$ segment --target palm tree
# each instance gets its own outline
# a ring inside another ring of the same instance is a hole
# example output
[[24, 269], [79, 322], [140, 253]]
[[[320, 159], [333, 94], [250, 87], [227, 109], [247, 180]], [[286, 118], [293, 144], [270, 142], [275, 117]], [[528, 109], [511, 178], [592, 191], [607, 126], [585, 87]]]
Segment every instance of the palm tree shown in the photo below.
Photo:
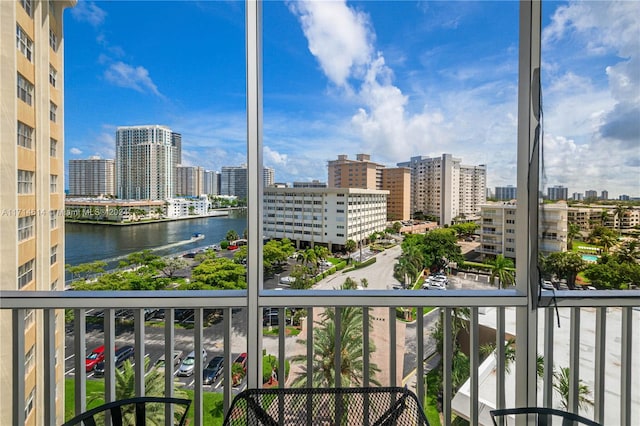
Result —
[[320, 245], [316, 245], [314, 248], [314, 251], [316, 255], [316, 258], [320, 261], [325, 260], [329, 257], [330, 253], [328, 249], [328, 248], [325, 247]]
[[617, 241], [617, 238], [613, 235], [605, 234], [600, 236], [598, 240], [599, 244], [603, 247], [603, 252], [608, 253], [610, 248], [616, 245]]
[[622, 218], [626, 216], [627, 214], [628, 208], [621, 204], [617, 204], [614, 210], [614, 217], [617, 219], [618, 223], [618, 229], [619, 233], [621, 233], [622, 223]]
[[226, 235], [225, 239], [228, 241], [232, 241], [237, 240], [239, 236], [236, 230], [229, 230], [226, 234]]
[[313, 265], [313, 271], [317, 270], [319, 260], [316, 253], [314, 249], [307, 249], [299, 255], [297, 260], [306, 266]]
[[498, 285], [500, 289], [502, 285], [513, 285], [515, 282], [515, 278], [513, 272], [514, 265], [512, 260], [503, 256], [504, 255], [500, 254], [494, 260], [490, 262], [492, 269], [490, 278], [494, 283], [496, 278], [498, 278]]
[[355, 252], [356, 248], [357, 248], [357, 244], [354, 240], [350, 239], [346, 242], [345, 246], [345, 250], [347, 253], [349, 257], [348, 262], [350, 261], [351, 257], [350, 258], [351, 253]]
[[609, 216], [609, 212], [607, 209], [603, 209], [601, 212], [600, 216], [601, 222], [601, 226], [606, 226], [606, 222], [608, 221]]
[[[356, 386], [362, 386], [364, 370], [362, 333], [363, 323], [362, 308], [346, 307], [341, 310], [340, 349], [341, 358], [340, 373], [341, 386], [345, 387]], [[335, 387], [335, 364], [334, 362], [336, 329], [335, 325], [336, 313], [334, 309], [327, 309], [321, 315], [321, 320], [315, 322], [313, 342], [313, 353], [312, 387]], [[292, 387], [301, 387], [306, 386], [307, 376], [306, 364], [307, 360], [307, 354], [300, 354], [292, 358], [293, 362], [302, 364], [301, 373], [293, 380]], [[381, 370], [373, 363], [369, 363], [369, 382], [379, 386], [375, 376]], [[371, 341], [368, 348], [370, 353], [375, 352], [375, 347]], [[367, 327], [372, 328], [371, 318]]]
[[625, 241], [622, 245], [618, 247], [615, 254], [616, 260], [620, 263], [627, 263], [634, 264], [639, 256], [640, 258], [640, 248], [637, 241]]
[[[116, 369], [116, 395], [115, 400], [131, 399], [135, 397], [135, 372], [132, 364], [130, 360], [126, 360], [121, 369]], [[145, 371], [149, 370], [145, 376], [145, 396], [164, 396], [164, 372], [156, 368], [148, 370], [149, 362], [149, 358], [145, 358]], [[165, 424], [165, 404], [157, 403], [159, 404], [147, 404], [146, 409], [146, 425], [161, 426]], [[122, 408], [123, 420], [124, 425], [135, 425], [135, 406], [131, 406]], [[88, 402], [104, 401], [104, 395], [102, 391], [91, 392]], [[179, 398], [188, 398], [187, 392], [180, 388], [174, 388], [174, 397]], [[175, 418], [180, 418], [184, 412], [185, 407], [181, 406], [175, 406], [174, 411]]]
[[567, 247], [570, 251], [573, 247], [573, 243], [574, 239], [580, 235], [580, 228], [577, 224], [573, 223], [569, 223], [568, 225], [567, 240]]
[[[569, 397], [570, 383], [569, 376], [570, 370], [568, 367], [564, 367], [553, 373], [554, 378], [553, 387], [559, 394], [561, 398], [561, 404], [564, 409], [568, 409], [569, 403]], [[579, 380], [578, 387], [578, 405], [580, 408], [584, 408], [588, 405], [593, 406], [593, 402], [587, 397], [590, 393], [589, 387], [581, 380]]]
[[403, 286], [406, 287], [410, 282], [414, 282], [419, 272], [413, 263], [406, 257], [400, 257], [400, 258], [394, 267], [394, 276], [399, 279], [402, 279]]

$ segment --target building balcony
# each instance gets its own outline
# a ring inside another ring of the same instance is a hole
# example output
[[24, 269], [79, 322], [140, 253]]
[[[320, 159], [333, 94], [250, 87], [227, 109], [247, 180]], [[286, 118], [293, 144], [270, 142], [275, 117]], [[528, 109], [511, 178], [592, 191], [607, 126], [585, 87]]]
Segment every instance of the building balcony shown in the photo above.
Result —
[[[409, 387], [425, 402], [425, 376], [440, 365], [446, 366], [442, 378], [442, 411], [446, 420], [459, 416], [475, 424], [489, 424], [488, 409], [521, 405], [523, 401], [537, 401], [537, 405], [558, 407], [567, 402], [569, 409], [606, 424], [632, 424], [640, 415], [640, 377], [631, 371], [638, 371], [640, 360], [631, 354], [640, 350], [640, 341], [634, 337], [633, 326], [640, 321], [640, 291], [572, 291], [542, 292], [539, 306], [549, 306], [531, 312], [529, 301], [515, 290], [478, 291], [466, 290], [441, 292], [400, 290], [307, 291], [262, 291], [253, 307], [245, 291], [75, 292], [1, 292], [2, 310], [12, 312], [14, 334], [11, 369], [15, 386], [5, 397], [13, 399], [14, 418], [22, 419], [25, 412], [24, 384], [25, 378], [24, 317], [30, 308], [43, 317], [44, 348], [35, 373], [44, 376], [45, 407], [41, 407], [47, 424], [60, 424], [65, 420], [56, 416], [55, 404], [56, 362], [64, 362], [66, 389], [76, 389], [71, 397], [76, 414], [87, 410], [89, 382], [104, 382], [104, 401], [116, 399], [116, 369], [107, 361], [103, 379], [85, 369], [85, 356], [96, 346], [105, 346], [105, 359], [112, 359], [114, 346], [130, 345], [151, 361], [134, 363], [135, 383], [132, 393], [145, 395], [145, 376], [161, 354], [172, 360], [174, 351], [207, 351], [210, 359], [217, 354], [224, 358], [222, 377], [212, 384], [204, 384], [202, 372], [207, 365], [197, 356], [193, 376], [185, 381], [166, 375], [163, 384], [166, 397], [186, 388], [193, 400], [195, 425], [203, 425], [211, 414], [203, 408], [213, 392], [219, 396], [226, 412], [234, 395], [244, 388], [269, 386], [263, 379], [262, 352], [276, 356], [276, 371], [289, 371], [289, 375], [280, 386], [291, 387], [297, 376], [308, 388], [320, 385], [304, 371], [318, 371], [312, 353], [318, 354], [318, 323], [303, 319], [298, 337], [286, 335], [282, 327], [273, 335], [264, 335], [270, 328], [263, 323], [263, 308], [275, 309], [279, 323], [286, 323], [292, 306], [303, 309], [307, 318], [319, 319], [325, 309], [343, 310], [362, 307], [362, 324], [373, 323], [372, 327], [363, 327], [362, 340], [362, 380], [350, 386], [388, 385]], [[451, 366], [454, 358], [452, 328], [462, 317], [469, 330], [456, 338], [469, 361], [469, 377], [457, 384]], [[72, 311], [75, 319], [66, 325], [64, 356], [55, 356], [55, 319], [64, 308]], [[237, 353], [248, 352], [246, 377], [239, 385], [232, 382], [231, 365]], [[564, 398], [553, 389], [558, 385], [553, 373], [569, 366], [569, 392]], [[587, 385], [593, 406], [578, 407], [578, 382]], [[161, 328], [145, 321], [145, 310], [164, 311]], [[509, 365], [513, 360], [504, 355], [506, 341], [515, 336], [516, 344], [515, 368]], [[184, 310], [192, 310], [188, 329], [173, 324]], [[443, 350], [437, 351], [435, 331], [443, 317]], [[206, 322], [204, 310], [217, 310], [220, 322]], [[479, 349], [491, 342], [499, 352], [488, 356]], [[537, 356], [544, 360], [544, 375], [536, 376]], [[333, 366], [341, 366], [344, 351], [333, 354]], [[339, 375], [332, 381], [336, 387], [350, 385]], [[119, 317], [125, 309], [130, 317], [126, 327]], [[459, 317], [460, 307], [469, 307], [469, 316]], [[408, 313], [410, 306], [415, 314], [399, 319], [397, 312]], [[334, 325], [340, 331], [340, 319]], [[164, 371], [172, 371], [168, 362]]]

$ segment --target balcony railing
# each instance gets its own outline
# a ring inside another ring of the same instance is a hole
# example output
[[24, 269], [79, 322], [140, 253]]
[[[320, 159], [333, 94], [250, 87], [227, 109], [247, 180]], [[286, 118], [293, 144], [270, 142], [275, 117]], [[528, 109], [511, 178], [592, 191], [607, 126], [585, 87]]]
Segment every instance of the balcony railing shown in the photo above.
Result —
[[[640, 321], [640, 291], [586, 291], [542, 292], [539, 305], [550, 307], [532, 311], [527, 300], [515, 290], [487, 291], [386, 291], [382, 290], [326, 291], [319, 290], [293, 291], [261, 291], [257, 308], [260, 319], [263, 307], [278, 308], [279, 324], [285, 324], [285, 307], [298, 307], [307, 309], [307, 318], [315, 318], [326, 308], [341, 310], [347, 307], [363, 307], [363, 324], [376, 320], [373, 330], [363, 325], [362, 342], [363, 368], [361, 386], [374, 385], [368, 378], [375, 362], [383, 374], [376, 378], [383, 385], [406, 385], [416, 392], [420, 401], [425, 401], [425, 373], [440, 362], [443, 366], [442, 385], [442, 411], [445, 424], [450, 424], [453, 414], [469, 419], [472, 424], [488, 424], [487, 409], [516, 405], [513, 389], [529, 389], [541, 406], [558, 407], [565, 403], [570, 411], [579, 412], [602, 423], [631, 425], [640, 415], [639, 359], [631, 354], [640, 351], [640, 340], [634, 338], [633, 325]], [[56, 361], [73, 357], [74, 407], [77, 414], [87, 408], [85, 356], [93, 347], [87, 345], [87, 311], [98, 309], [104, 312], [102, 323], [106, 360], [113, 359], [113, 349], [117, 342], [134, 345], [136, 354], [144, 354], [160, 340], [165, 359], [170, 360], [178, 340], [174, 323], [176, 309], [194, 309], [192, 337], [189, 342], [196, 354], [211, 349], [211, 339], [222, 342], [224, 369], [220, 386], [226, 411], [234, 394], [238, 392], [231, 380], [231, 368], [239, 337], [246, 327], [246, 336], [259, 335], [261, 346], [277, 352], [278, 372], [286, 371], [285, 361], [300, 353], [306, 354], [305, 371], [314, 371], [314, 329], [319, 326], [312, 321], [306, 320], [302, 336], [287, 337], [283, 326], [279, 328], [277, 337], [262, 336], [263, 324], [246, 322], [250, 309], [245, 291], [78, 292], [0, 292], [3, 310], [12, 310], [14, 335], [12, 371], [16, 385], [12, 393], [15, 419], [24, 419], [24, 347], [25, 311], [30, 308], [42, 312], [44, 328], [44, 357], [37, 373], [45, 376], [45, 422], [58, 425], [64, 420], [55, 416]], [[456, 340], [469, 359], [469, 378], [455, 391], [452, 363], [455, 356], [453, 332], [461, 307], [469, 308], [465, 320], [469, 330]], [[55, 357], [55, 318], [60, 309], [73, 309], [74, 321], [65, 338], [72, 343], [62, 358]], [[201, 425], [209, 414], [203, 411], [204, 394], [212, 389], [202, 383], [203, 359], [196, 357], [193, 381], [194, 424]], [[160, 339], [146, 340], [144, 308], [164, 309], [164, 326]], [[119, 308], [133, 310], [133, 332], [116, 334], [116, 312]], [[115, 368], [107, 361], [105, 371], [105, 401], [115, 400]], [[203, 309], [222, 309], [222, 327], [213, 332], [204, 322]], [[247, 362], [248, 382], [262, 383], [262, 361], [249, 358]], [[135, 394], [145, 395], [145, 362], [137, 362], [135, 366]], [[515, 361], [516, 369], [508, 367], [511, 361], [505, 342], [512, 336], [524, 349]], [[567, 366], [568, 370], [568, 395], [562, 396], [556, 392], [558, 371]], [[580, 407], [579, 384], [587, 384], [593, 406]], [[434, 338], [434, 323], [442, 319], [443, 349], [437, 350]], [[173, 395], [177, 385], [172, 374], [165, 374], [164, 395]], [[396, 317], [396, 308], [415, 308], [415, 316], [407, 322]], [[481, 345], [491, 342], [497, 349], [482, 362]], [[536, 358], [544, 358], [544, 374], [536, 378]], [[283, 386], [290, 387], [299, 365], [295, 365]], [[340, 315], [336, 315], [336, 345], [340, 344]], [[333, 366], [341, 366], [341, 351], [334, 351]], [[305, 386], [314, 387], [312, 375], [306, 375]], [[345, 385], [338, 374], [334, 378], [336, 386]], [[166, 362], [165, 371], [172, 372], [172, 363]], [[521, 383], [534, 383], [523, 388]], [[306, 343], [296, 343], [301, 337]], [[242, 344], [252, 344], [247, 338]]]

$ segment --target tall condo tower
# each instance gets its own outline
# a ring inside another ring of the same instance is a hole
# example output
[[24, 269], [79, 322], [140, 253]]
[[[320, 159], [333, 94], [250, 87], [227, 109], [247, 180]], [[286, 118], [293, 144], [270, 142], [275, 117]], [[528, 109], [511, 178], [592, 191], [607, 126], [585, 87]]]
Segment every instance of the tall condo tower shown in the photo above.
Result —
[[116, 133], [116, 191], [118, 198], [127, 199], [161, 200], [173, 197], [175, 188], [175, 180], [176, 158], [173, 132], [168, 127], [159, 125], [136, 126], [118, 127]]

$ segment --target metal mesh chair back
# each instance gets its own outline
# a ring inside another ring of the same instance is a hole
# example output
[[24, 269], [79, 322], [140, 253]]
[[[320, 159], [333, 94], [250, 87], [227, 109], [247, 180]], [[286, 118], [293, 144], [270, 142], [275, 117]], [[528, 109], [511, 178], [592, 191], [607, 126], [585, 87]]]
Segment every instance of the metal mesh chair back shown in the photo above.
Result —
[[429, 426], [421, 406], [414, 393], [404, 388], [396, 387], [380, 388], [293, 388], [281, 389], [275, 388], [246, 390], [236, 396], [225, 418], [224, 425], [264, 425], [269, 426], [288, 425], [328, 426], [332, 425], [385, 426], [398, 425], [417, 426]]
[[137, 397], [128, 399], [120, 400], [108, 403], [87, 411], [64, 423], [62, 426], [72, 426], [76, 425], [93, 426], [101, 425], [105, 424], [105, 413], [109, 414], [112, 426], [138, 426], [146, 424], [148, 416], [154, 419], [153, 424], [156, 424], [159, 418], [164, 418], [166, 404], [174, 404], [182, 407], [179, 414], [175, 415], [173, 425], [182, 426], [186, 423], [187, 414], [191, 401], [186, 399], [158, 397]]
[[[515, 419], [526, 419], [526, 416], [529, 416], [529, 420], [540, 426], [550, 426], [554, 425], [567, 426], [576, 426], [580, 425], [597, 426], [602, 426], [596, 422], [573, 413], [551, 408], [539, 407], [520, 407], [516, 408], [497, 409], [490, 412], [494, 425], [502, 424], [507, 425], [515, 424]], [[501, 420], [499, 424], [497, 420]]]

